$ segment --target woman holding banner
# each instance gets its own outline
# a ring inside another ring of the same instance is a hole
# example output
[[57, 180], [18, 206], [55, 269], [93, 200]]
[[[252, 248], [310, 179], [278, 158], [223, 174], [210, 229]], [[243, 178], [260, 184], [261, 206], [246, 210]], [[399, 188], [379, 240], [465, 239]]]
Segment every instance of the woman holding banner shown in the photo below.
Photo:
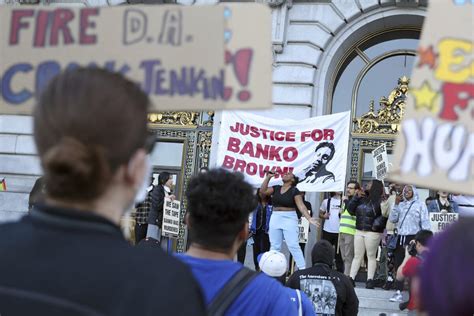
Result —
[[261, 186], [260, 191], [262, 195], [272, 196], [273, 210], [269, 225], [270, 250], [280, 251], [282, 242], [284, 238], [291, 253], [295, 259], [296, 265], [300, 270], [305, 268], [305, 261], [303, 253], [299, 245], [298, 218], [296, 211], [299, 210], [308, 221], [314, 225], [319, 226], [317, 220], [311, 217], [303, 201], [302, 194], [296, 187], [298, 180], [291, 172], [287, 173], [282, 176], [283, 185], [277, 185], [272, 187], [268, 187], [269, 182], [275, 174], [272, 172], [268, 172], [264, 181]]

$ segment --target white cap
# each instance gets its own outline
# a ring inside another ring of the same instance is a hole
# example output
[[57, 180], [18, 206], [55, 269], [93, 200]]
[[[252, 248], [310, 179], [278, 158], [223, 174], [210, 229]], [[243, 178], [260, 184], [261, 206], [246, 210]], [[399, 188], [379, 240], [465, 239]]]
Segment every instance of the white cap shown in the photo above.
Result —
[[259, 260], [259, 266], [262, 272], [263, 272], [269, 276], [274, 277], [280, 277], [286, 273], [287, 269], [287, 260], [284, 254], [280, 252], [273, 250], [268, 251], [262, 254]]

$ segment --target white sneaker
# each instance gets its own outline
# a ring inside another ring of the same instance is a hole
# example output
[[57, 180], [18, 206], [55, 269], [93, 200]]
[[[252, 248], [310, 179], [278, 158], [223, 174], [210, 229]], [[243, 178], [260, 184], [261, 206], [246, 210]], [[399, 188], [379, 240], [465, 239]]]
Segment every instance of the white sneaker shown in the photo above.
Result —
[[398, 289], [397, 291], [389, 300], [392, 302], [401, 302], [403, 301], [403, 297], [400, 291]]

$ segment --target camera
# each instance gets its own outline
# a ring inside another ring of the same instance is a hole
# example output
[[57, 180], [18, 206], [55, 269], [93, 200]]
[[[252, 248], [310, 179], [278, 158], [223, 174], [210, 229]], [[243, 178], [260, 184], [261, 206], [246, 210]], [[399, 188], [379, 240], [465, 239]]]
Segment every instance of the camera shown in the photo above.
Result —
[[413, 257], [417, 255], [416, 244], [416, 242], [414, 242], [410, 243], [407, 247], [408, 247], [408, 251], [409, 255], [413, 256]]

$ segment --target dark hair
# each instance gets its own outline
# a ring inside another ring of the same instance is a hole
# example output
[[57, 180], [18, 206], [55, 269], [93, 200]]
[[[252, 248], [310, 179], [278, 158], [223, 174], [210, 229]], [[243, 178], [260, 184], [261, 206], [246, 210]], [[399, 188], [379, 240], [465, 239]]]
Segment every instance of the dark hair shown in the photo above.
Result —
[[98, 197], [104, 192], [116, 170], [123, 164], [127, 163], [136, 150], [144, 146], [147, 138], [147, 108], [150, 102], [147, 96], [136, 84], [120, 75], [99, 69], [81, 68], [62, 73], [51, 80], [38, 99], [34, 111], [34, 136], [44, 173], [47, 195], [54, 198], [66, 201], [87, 201]]
[[329, 265], [332, 266], [335, 255], [335, 251], [334, 248], [329, 241], [322, 239], [321, 238], [314, 246], [312, 250], [311, 256], [313, 265], [317, 263], [324, 263]]
[[418, 242], [423, 246], [427, 246], [429, 241], [433, 236], [433, 232], [429, 230], [420, 230], [415, 236], [414, 240]]
[[347, 185], [352, 184], [356, 185], [355, 186], [356, 191], [357, 190], [361, 188], [360, 183], [354, 180], [349, 180], [351, 181], [348, 181]]
[[420, 302], [424, 311], [431, 315], [472, 315], [474, 310], [474, 301], [471, 294], [474, 281], [474, 273], [469, 273], [472, 269], [474, 258], [472, 252], [474, 248], [474, 218], [470, 217], [461, 218], [461, 219], [433, 238], [430, 243], [430, 250], [427, 254], [420, 272], [421, 276]]
[[291, 185], [294, 187], [298, 185], [296, 184], [298, 184], [300, 180], [299, 177], [298, 177], [294, 175], [293, 176], [293, 182], [292, 180]]
[[211, 250], [228, 251], [232, 246], [238, 233], [243, 229], [244, 225], [248, 220], [248, 216], [256, 207], [256, 200], [251, 185], [246, 182], [242, 174], [229, 172], [223, 169], [212, 169], [207, 172], [196, 175], [191, 180], [186, 191], [186, 196], [188, 200], [188, 205], [189, 233], [191, 241], [197, 243], [201, 246]]
[[332, 159], [335, 153], [335, 148], [333, 143], [327, 142], [321, 142], [323, 143], [319, 143], [315, 150], [316, 153], [317, 151], [317, 150], [324, 147], [328, 147], [331, 151], [331, 153], [328, 158], [328, 161]]
[[369, 192], [368, 197], [371, 202], [375, 204], [376, 203], [380, 203], [382, 196], [384, 192], [384, 188], [383, 183], [379, 180], [374, 180], [376, 179], [372, 180], [372, 184], [370, 189]]
[[169, 180], [171, 176], [169, 172], [163, 171], [165, 172], [161, 172], [158, 177], [158, 184], [160, 185], [164, 185]]

